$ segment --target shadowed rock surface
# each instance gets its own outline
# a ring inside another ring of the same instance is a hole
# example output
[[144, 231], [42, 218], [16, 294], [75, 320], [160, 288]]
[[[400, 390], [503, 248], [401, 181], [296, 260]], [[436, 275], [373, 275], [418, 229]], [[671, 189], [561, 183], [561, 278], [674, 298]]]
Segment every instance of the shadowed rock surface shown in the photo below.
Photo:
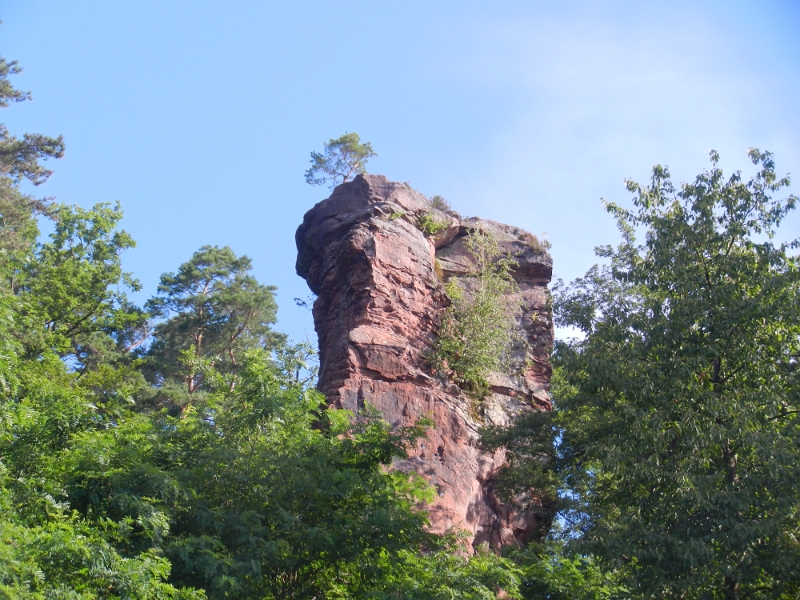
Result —
[[[486, 424], [505, 424], [519, 411], [552, 409], [548, 393], [551, 373], [549, 358], [554, 332], [547, 304], [552, 267], [551, 256], [537, 247], [531, 235], [515, 227], [475, 218], [462, 220], [456, 213], [433, 211], [427, 198], [403, 184], [389, 181], [381, 175], [358, 175], [355, 180], [338, 186], [329, 198], [309, 209], [295, 235], [298, 249], [297, 271], [317, 296], [313, 310], [320, 351], [319, 388], [333, 406], [358, 411], [367, 402], [375, 406], [393, 427], [411, 424], [423, 417], [431, 417], [436, 424], [411, 452], [409, 459], [395, 464], [398, 469], [413, 470], [425, 477], [437, 490], [437, 500], [429, 507], [432, 529], [439, 533], [454, 527], [467, 530], [475, 545], [487, 542], [493, 547], [524, 542], [549, 525], [533, 515], [517, 514], [495, 496], [492, 477], [504, 456], [481, 452], [477, 445], [479, 428]], [[473, 227], [493, 232], [502, 250], [517, 262], [513, 275], [518, 284], [523, 308], [517, 324], [527, 344], [517, 347], [507, 372], [490, 375], [491, 393], [479, 403], [456, 387], [434, 376], [424, 357], [434, 338], [439, 317], [448, 304], [442, 281], [470, 274], [473, 260], [463, 241]], [[416, 226], [418, 216], [429, 211], [451, 225], [435, 237], [428, 238]]]

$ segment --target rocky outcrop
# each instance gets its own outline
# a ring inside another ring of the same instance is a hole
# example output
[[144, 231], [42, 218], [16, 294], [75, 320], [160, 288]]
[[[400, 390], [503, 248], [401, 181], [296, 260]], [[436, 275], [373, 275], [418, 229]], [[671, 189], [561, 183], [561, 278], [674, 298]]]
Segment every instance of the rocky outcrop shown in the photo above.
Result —
[[[544, 525], [533, 515], [517, 514], [493, 493], [493, 474], [503, 460], [502, 453], [486, 454], [477, 445], [481, 425], [506, 423], [522, 410], [550, 410], [549, 388], [550, 374], [549, 355], [553, 334], [547, 301], [553, 261], [536, 243], [534, 237], [518, 228], [478, 219], [461, 219], [456, 213], [434, 211], [435, 216], [450, 225], [434, 237], [426, 237], [417, 226], [418, 217], [433, 210], [427, 198], [403, 184], [389, 181], [380, 175], [358, 175], [354, 181], [338, 186], [330, 197], [309, 210], [295, 236], [298, 249], [297, 270], [317, 296], [313, 310], [320, 351], [319, 388], [333, 406], [357, 411], [370, 402], [393, 427], [407, 425], [427, 416], [436, 424], [396, 468], [416, 471], [434, 485], [438, 495], [429, 509], [432, 529], [438, 533], [454, 528], [466, 529], [474, 544], [488, 542], [492, 547], [525, 541]], [[520, 344], [506, 373], [491, 374], [489, 395], [478, 403], [457, 387], [434, 376], [424, 357], [432, 344], [442, 310], [449, 304], [442, 281], [470, 274], [473, 260], [463, 241], [473, 228], [492, 230], [501, 247], [516, 263], [513, 275], [518, 284], [522, 309], [517, 322], [526, 344]]]

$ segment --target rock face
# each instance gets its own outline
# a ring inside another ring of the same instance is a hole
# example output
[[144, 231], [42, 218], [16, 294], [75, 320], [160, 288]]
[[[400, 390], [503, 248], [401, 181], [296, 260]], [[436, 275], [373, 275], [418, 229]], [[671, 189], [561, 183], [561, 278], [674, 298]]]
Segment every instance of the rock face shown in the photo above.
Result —
[[[521, 410], [549, 410], [550, 353], [553, 331], [547, 301], [553, 262], [529, 234], [517, 228], [479, 219], [463, 220], [454, 213], [435, 211], [423, 194], [378, 175], [358, 175], [355, 180], [338, 186], [330, 197], [309, 210], [295, 236], [298, 249], [297, 270], [317, 296], [313, 310], [320, 351], [319, 388], [333, 406], [358, 411], [367, 402], [376, 407], [393, 427], [404, 426], [426, 416], [436, 424], [411, 452], [409, 458], [394, 467], [418, 472], [434, 486], [439, 496], [429, 508], [432, 529], [438, 533], [453, 528], [466, 529], [473, 544], [489, 543], [492, 547], [524, 542], [544, 526], [534, 515], [517, 514], [495, 496], [492, 476], [504, 456], [484, 454], [477, 446], [479, 427], [489, 424], [505, 424]], [[473, 259], [463, 240], [473, 228], [491, 231], [501, 246], [517, 263], [513, 273], [521, 295], [520, 333], [527, 343], [516, 349], [507, 373], [492, 373], [490, 394], [478, 403], [457, 387], [434, 376], [424, 356], [433, 341], [441, 313], [449, 303], [441, 281], [470, 274]], [[448, 221], [450, 226], [434, 237], [426, 237], [415, 224], [424, 212]]]

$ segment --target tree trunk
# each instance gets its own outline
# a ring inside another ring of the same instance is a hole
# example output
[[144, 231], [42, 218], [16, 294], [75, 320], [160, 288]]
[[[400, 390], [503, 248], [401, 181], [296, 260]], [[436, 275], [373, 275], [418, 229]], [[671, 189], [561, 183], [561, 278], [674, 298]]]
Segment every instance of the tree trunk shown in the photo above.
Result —
[[727, 574], [724, 579], [725, 593], [724, 600], [740, 600], [739, 589], [739, 583], [734, 578]]

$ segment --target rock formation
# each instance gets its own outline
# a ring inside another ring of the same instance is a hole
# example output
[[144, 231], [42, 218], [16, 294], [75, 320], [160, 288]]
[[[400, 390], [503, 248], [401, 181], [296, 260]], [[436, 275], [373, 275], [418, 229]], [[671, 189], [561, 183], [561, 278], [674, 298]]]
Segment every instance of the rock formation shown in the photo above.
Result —
[[[533, 515], [517, 514], [494, 495], [492, 476], [503, 459], [502, 453], [486, 454], [477, 447], [480, 427], [487, 424], [506, 424], [513, 415], [526, 410], [549, 410], [550, 352], [553, 333], [547, 301], [553, 261], [529, 233], [513, 227], [475, 218], [462, 220], [456, 213], [435, 211], [426, 197], [404, 185], [377, 175], [358, 175], [355, 180], [338, 186], [330, 197], [309, 210], [295, 236], [298, 249], [297, 270], [317, 296], [313, 310], [320, 351], [319, 388], [333, 406], [358, 411], [367, 402], [376, 407], [393, 427], [406, 425], [428, 416], [436, 424], [396, 468], [418, 472], [434, 486], [439, 496], [429, 508], [432, 529], [438, 533], [454, 528], [466, 529], [473, 543], [497, 546], [525, 541], [544, 525]], [[434, 376], [424, 356], [433, 341], [441, 313], [449, 303], [441, 280], [469, 275], [473, 260], [463, 241], [473, 228], [492, 231], [502, 250], [516, 261], [513, 276], [518, 284], [522, 309], [517, 322], [526, 343], [518, 348], [508, 372], [490, 375], [490, 394], [478, 403], [455, 385]], [[428, 212], [448, 221], [449, 226], [434, 237], [426, 237], [416, 225], [419, 216]]]

